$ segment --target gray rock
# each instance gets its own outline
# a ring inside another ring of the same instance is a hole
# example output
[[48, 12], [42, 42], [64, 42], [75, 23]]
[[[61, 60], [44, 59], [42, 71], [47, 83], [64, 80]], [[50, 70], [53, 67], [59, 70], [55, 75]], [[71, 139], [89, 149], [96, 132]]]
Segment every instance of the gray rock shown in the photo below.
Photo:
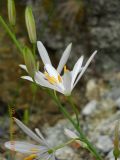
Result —
[[51, 127], [47, 125], [44, 126], [44, 132], [46, 136], [48, 143], [52, 146], [60, 145], [61, 144], [67, 141], [67, 138], [65, 134], [64, 133], [64, 128], [73, 128], [71, 124], [66, 120], [60, 120], [55, 126]]
[[103, 135], [99, 136], [98, 142], [96, 144], [97, 148], [103, 152], [104, 153], [108, 153], [113, 147], [113, 143], [110, 137], [106, 135], [101, 136]]
[[90, 101], [87, 105], [86, 105], [82, 111], [82, 114], [86, 116], [89, 116], [95, 112], [98, 106], [99, 106], [97, 101], [95, 100]]
[[114, 100], [117, 100], [120, 96], [120, 87], [118, 88], [113, 88], [106, 96]]
[[[72, 159], [77, 160], [82, 160], [80, 157], [80, 155], [76, 153], [75, 152], [72, 148], [68, 147], [65, 147], [61, 149], [56, 152], [56, 156], [59, 157], [60, 160], [74, 160]], [[69, 158], [68, 159], [68, 157], [69, 157]]]
[[120, 110], [120, 96], [118, 99], [117, 98], [115, 102], [117, 106]]
[[97, 83], [95, 79], [91, 79], [87, 82], [86, 87], [86, 96], [89, 101], [94, 100], [92, 99], [98, 100], [100, 97], [100, 92], [99, 85]]

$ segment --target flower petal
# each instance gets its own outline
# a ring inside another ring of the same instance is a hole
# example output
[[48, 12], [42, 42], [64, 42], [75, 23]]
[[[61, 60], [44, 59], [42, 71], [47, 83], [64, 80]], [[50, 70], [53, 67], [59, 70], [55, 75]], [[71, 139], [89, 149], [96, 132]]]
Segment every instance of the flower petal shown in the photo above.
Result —
[[83, 58], [85, 57], [81, 56], [76, 63], [72, 71], [72, 77], [71, 88], [73, 88], [73, 85], [78, 74], [81, 70], [81, 68], [83, 60]]
[[41, 152], [42, 154], [43, 150], [45, 153], [46, 149], [44, 146], [42, 146], [36, 145], [28, 143], [29, 142], [15, 141], [10, 141], [5, 143], [5, 147], [13, 151], [17, 151], [18, 152], [27, 154], [31, 154], [39, 152], [40, 153]]
[[44, 145], [45, 144], [43, 140], [42, 140], [32, 131], [19, 120], [15, 118], [14, 119], [17, 124], [23, 131], [25, 133], [30, 137], [35, 140], [35, 141]]
[[35, 131], [39, 137], [43, 140], [48, 147], [49, 147], [48, 143], [47, 142], [38, 128], [35, 128]]
[[57, 71], [52, 65], [48, 64], [45, 65], [45, 70], [48, 72], [49, 76], [53, 77], [57, 79], [58, 79], [58, 77], [59, 73]]
[[74, 133], [74, 132], [69, 129], [65, 128], [64, 131], [65, 135], [68, 136], [68, 137], [74, 139], [79, 137]]
[[52, 160], [56, 160], [56, 159], [53, 153], [51, 159]]
[[63, 76], [63, 84], [65, 89], [64, 94], [66, 95], [70, 95], [71, 93], [71, 82], [72, 78], [71, 73], [70, 71], [66, 71]]
[[87, 144], [80, 140], [76, 140], [80, 138], [75, 134], [77, 133], [75, 133], [69, 129], [65, 128], [64, 131], [65, 135], [69, 137], [69, 138], [76, 139], [75, 142], [79, 144], [81, 147], [86, 148], [87, 148]]
[[35, 128], [35, 131], [40, 138], [44, 140], [45, 140], [45, 139], [42, 134], [38, 128]]
[[57, 91], [61, 93], [63, 93], [62, 89], [60, 88], [58, 87], [60, 86], [50, 84], [46, 79], [45, 81], [45, 77], [44, 74], [40, 72], [36, 72], [35, 77], [35, 79], [36, 83], [44, 87], [46, 87]]
[[27, 69], [26, 65], [21, 64], [19, 65], [20, 67], [21, 68], [27, 72], [28, 72]]
[[33, 81], [33, 79], [29, 76], [23, 76], [20, 78], [31, 81], [32, 83]]
[[45, 64], [51, 64], [51, 60], [50, 59], [47, 51], [41, 41], [38, 41], [37, 44], [38, 50], [41, 58], [45, 66]]
[[65, 50], [62, 56], [58, 65], [57, 70], [59, 73], [60, 74], [63, 68], [67, 61], [69, 57], [72, 46], [72, 43], [70, 43]]
[[49, 156], [45, 159], [48, 160], [55, 160], [55, 156], [51, 154], [52, 155], [47, 155]]
[[96, 51], [95, 50], [88, 60], [83, 68], [76, 81], [77, 82], [75, 82], [73, 87], [75, 87], [79, 80], [82, 76], [86, 70], [90, 63], [96, 54], [98, 52]]
[[51, 153], [50, 155], [47, 151], [46, 153], [38, 154], [38, 158], [41, 160], [48, 160], [49, 157], [51, 157]]

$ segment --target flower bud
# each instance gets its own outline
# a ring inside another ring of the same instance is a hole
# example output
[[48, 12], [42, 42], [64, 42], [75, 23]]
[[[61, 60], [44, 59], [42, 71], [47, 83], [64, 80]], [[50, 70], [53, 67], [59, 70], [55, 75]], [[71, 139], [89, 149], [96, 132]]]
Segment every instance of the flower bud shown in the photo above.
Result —
[[29, 37], [31, 43], [36, 43], [37, 40], [36, 35], [36, 29], [35, 22], [32, 10], [30, 6], [28, 6], [25, 11], [25, 17], [26, 25]]
[[15, 4], [14, 0], [8, 0], [8, 15], [9, 21], [12, 26], [14, 26], [16, 22], [16, 13]]
[[24, 55], [24, 58], [25, 64], [27, 68], [27, 70], [30, 76], [34, 79], [34, 75], [36, 71], [36, 66], [35, 59], [31, 51], [28, 47], [25, 47], [23, 51]]
[[116, 160], [120, 155], [119, 142], [119, 121], [117, 121], [115, 128], [115, 129], [114, 133], [115, 131], [114, 136], [114, 148], [113, 153]]
[[69, 129], [65, 128], [64, 131], [65, 135], [70, 138], [75, 140], [76, 143], [80, 145], [79, 146], [83, 147], [84, 148], [88, 148], [87, 144], [79, 139], [79, 137], [75, 134], [77, 133], [75, 133]]

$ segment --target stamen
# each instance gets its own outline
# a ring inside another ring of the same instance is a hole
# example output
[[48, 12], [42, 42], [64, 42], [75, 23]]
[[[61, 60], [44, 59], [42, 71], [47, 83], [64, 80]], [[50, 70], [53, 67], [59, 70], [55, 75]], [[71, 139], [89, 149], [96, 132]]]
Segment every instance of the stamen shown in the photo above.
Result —
[[62, 80], [60, 76], [61, 75], [58, 75], [58, 79], [54, 78], [56, 77], [50, 76], [49, 75], [46, 71], [44, 73], [46, 78], [51, 84], [55, 84], [61, 82], [62, 82]]
[[69, 71], [66, 66], [65, 64], [64, 69], [64, 73], [68, 71]]
[[46, 71], [44, 72], [45, 76], [48, 76], [48, 73]]
[[36, 158], [37, 157], [36, 154], [33, 154], [25, 158], [23, 159], [25, 160], [32, 160]]
[[55, 79], [52, 75], [52, 77], [48, 76], [46, 77], [48, 81], [52, 84], [56, 84], [57, 82], [56, 77]]
[[62, 82], [62, 79], [60, 75], [58, 75], [58, 81], [61, 82]]

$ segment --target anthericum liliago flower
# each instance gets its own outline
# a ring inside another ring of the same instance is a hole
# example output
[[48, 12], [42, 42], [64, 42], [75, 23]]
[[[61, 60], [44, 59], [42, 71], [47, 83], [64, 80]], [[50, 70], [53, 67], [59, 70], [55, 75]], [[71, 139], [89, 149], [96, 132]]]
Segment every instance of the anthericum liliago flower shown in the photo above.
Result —
[[[54, 68], [52, 64], [48, 54], [45, 48], [41, 42], [39, 41], [38, 40], [37, 44], [39, 52], [39, 53], [44, 64], [44, 69], [45, 69], [44, 73], [43, 73], [39, 71], [35, 73], [34, 79], [36, 83], [44, 87], [50, 88], [59, 92], [66, 95], [70, 95], [73, 89], [76, 85], [86, 70], [91, 61], [94, 57], [96, 55], [97, 51], [94, 51], [94, 52], [90, 57], [84, 66], [82, 66], [83, 61], [84, 57], [82, 56], [80, 57], [74, 66], [72, 71], [69, 71], [66, 67], [66, 63], [69, 57], [72, 45], [73, 44], [69, 44], [63, 54], [58, 65], [57, 69]], [[32, 81], [34, 80], [29, 76], [24, 76], [21, 78], [26, 79]], [[21, 67], [27, 71], [27, 69], [25, 65], [20, 65]], [[64, 68], [64, 72], [62, 76], [61, 73]]]
[[5, 143], [5, 147], [11, 150], [22, 153], [26, 155], [26, 159], [25, 157], [24, 160], [31, 160], [35, 159], [36, 160], [36, 159], [45, 160], [55, 160], [54, 152], [48, 144], [40, 132], [39, 129], [36, 128], [35, 130], [37, 134], [36, 134], [32, 131], [20, 121], [18, 119], [14, 118], [15, 121], [20, 128], [30, 137], [38, 143], [41, 145], [37, 145], [33, 144], [23, 141], [10, 141]]

